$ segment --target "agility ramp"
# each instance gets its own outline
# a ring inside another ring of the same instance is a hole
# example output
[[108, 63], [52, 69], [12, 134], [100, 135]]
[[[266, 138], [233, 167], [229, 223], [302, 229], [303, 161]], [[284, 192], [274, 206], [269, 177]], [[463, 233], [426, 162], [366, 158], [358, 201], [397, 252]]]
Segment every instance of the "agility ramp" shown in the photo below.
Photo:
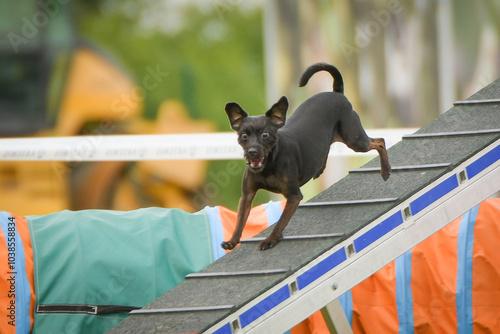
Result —
[[273, 250], [257, 251], [257, 242], [270, 233], [269, 229], [254, 238], [247, 240], [238, 248], [198, 273], [187, 276], [185, 281], [142, 309], [131, 312], [128, 318], [108, 333], [185, 333], [189, 332], [226, 333], [283, 333], [331, 302], [363, 280], [487, 198], [500, 189], [500, 79], [466, 100], [456, 102], [453, 108], [428, 125], [404, 139], [388, 151], [393, 170], [391, 177], [386, 183], [380, 178], [378, 158], [356, 170], [299, 208], [285, 231], [284, 239]]

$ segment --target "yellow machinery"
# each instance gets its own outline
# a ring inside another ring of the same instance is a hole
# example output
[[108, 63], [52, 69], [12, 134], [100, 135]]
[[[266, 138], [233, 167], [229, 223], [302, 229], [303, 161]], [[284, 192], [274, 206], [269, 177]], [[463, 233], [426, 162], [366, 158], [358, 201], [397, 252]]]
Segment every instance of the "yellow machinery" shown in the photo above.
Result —
[[[43, 162], [0, 161], [0, 209], [23, 215], [45, 214], [66, 209], [86, 209], [103, 208], [126, 210], [150, 206], [176, 207], [189, 211], [197, 210], [191, 203], [191, 193], [204, 182], [207, 164], [203, 161], [146, 161], [134, 163], [120, 161], [98, 162]], [[112, 133], [142, 134], [212, 132], [214, 127], [208, 122], [191, 120], [182, 103], [175, 101], [167, 101], [161, 104], [156, 122], [141, 119], [143, 106], [141, 91], [128, 76], [116, 66], [90, 47], [81, 46], [72, 50], [59, 104], [51, 126], [46, 123], [33, 124], [39, 117], [40, 110], [23, 109], [22, 97], [6, 93], [0, 94], [0, 114], [5, 120], [1, 137], [26, 136], [72, 136], [83, 134], [100, 136]], [[24, 82], [10, 70], [18, 64], [25, 64], [23, 56], [17, 54], [4, 58], [0, 66], [1, 71], [13, 74], [9, 78], [15, 79], [10, 83], [4, 78], [0, 86], [9, 87], [21, 81], [21, 89], [25, 88]], [[26, 96], [34, 99], [32, 92], [25, 90]]]

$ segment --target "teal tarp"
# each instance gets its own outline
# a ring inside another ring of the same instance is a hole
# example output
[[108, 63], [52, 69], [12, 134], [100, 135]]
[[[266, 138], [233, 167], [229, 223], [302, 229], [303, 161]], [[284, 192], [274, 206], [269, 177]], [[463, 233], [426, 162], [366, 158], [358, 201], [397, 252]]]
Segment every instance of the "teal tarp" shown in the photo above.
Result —
[[[182, 281], [187, 274], [198, 271], [214, 260], [209, 219], [204, 211], [193, 214], [174, 209], [149, 208], [126, 212], [98, 210], [64, 211], [43, 216], [27, 216], [34, 253], [36, 304], [72, 304], [144, 306]], [[35, 313], [35, 323], [33, 333], [101, 333], [117, 324], [126, 317], [128, 313], [119, 313], [97, 316], [101, 320], [96, 322], [96, 315], [49, 313]]]

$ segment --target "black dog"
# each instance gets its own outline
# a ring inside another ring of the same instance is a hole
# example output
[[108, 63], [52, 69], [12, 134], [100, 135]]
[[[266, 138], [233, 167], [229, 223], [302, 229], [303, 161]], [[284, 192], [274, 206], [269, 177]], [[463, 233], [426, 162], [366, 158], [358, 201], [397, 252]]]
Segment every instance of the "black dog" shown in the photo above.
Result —
[[300, 87], [306, 85], [310, 77], [315, 73], [323, 70], [329, 72], [334, 79], [333, 92], [324, 92], [313, 96], [300, 105], [285, 124], [288, 101], [284, 96], [267, 111], [265, 115], [251, 117], [236, 103], [228, 103], [225, 108], [232, 128], [238, 132], [238, 142], [242, 146], [247, 165], [242, 184], [242, 196], [239, 203], [237, 225], [231, 239], [221, 244], [223, 249], [233, 249], [239, 242], [251, 208], [251, 203], [258, 189], [263, 189], [283, 194], [287, 200], [283, 213], [270, 235], [258, 245], [261, 250], [272, 248], [282, 236], [283, 231], [303, 197], [299, 188], [312, 178], [318, 178], [324, 170], [330, 146], [334, 142], [343, 142], [350, 148], [357, 152], [366, 152], [373, 149], [378, 151], [381, 163], [381, 174], [384, 181], [390, 177], [391, 169], [383, 139], [372, 139], [368, 137], [361, 125], [359, 117], [343, 93], [343, 79], [337, 68], [326, 63], [319, 63], [309, 67], [303, 74], [300, 80]]

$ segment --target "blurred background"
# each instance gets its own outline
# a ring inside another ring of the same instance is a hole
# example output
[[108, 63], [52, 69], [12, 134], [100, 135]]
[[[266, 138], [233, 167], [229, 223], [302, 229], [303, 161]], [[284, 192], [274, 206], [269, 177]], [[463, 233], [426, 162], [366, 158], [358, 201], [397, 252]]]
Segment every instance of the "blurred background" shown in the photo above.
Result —
[[[495, 0], [468, 1], [464, 0], [352, 0], [272, 0], [262, 1], [224, 0], [32, 0], [11, 1], [0, 0], [0, 137], [97, 135], [114, 134], [197, 133], [230, 131], [224, 108], [225, 102], [236, 101], [252, 115], [261, 114], [283, 94], [291, 101], [290, 111], [312, 94], [332, 88], [331, 76], [317, 74], [306, 88], [298, 88], [298, 78], [305, 68], [315, 62], [324, 61], [337, 65], [344, 78], [346, 95], [360, 115], [365, 128], [421, 127], [451, 107], [454, 101], [465, 98], [500, 76], [500, 3]], [[20, 162], [0, 161], [0, 209], [23, 215], [48, 213], [65, 209], [108, 209], [127, 210], [151, 206], [175, 207], [194, 212], [208, 205], [222, 205], [236, 210], [244, 164], [240, 161], [57, 162]], [[315, 194], [369, 158], [363, 157], [340, 162], [330, 161], [326, 175], [305, 186], [306, 197]], [[260, 192], [255, 204], [270, 200], [269, 193]]]

